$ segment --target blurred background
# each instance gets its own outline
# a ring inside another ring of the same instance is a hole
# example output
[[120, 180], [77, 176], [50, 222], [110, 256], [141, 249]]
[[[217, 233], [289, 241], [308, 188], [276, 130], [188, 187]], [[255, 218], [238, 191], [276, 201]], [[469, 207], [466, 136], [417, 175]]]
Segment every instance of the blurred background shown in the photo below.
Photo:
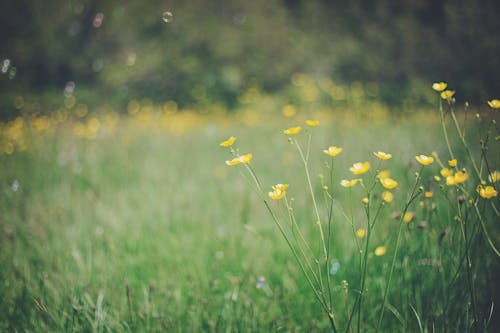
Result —
[[0, 119], [10, 119], [21, 112], [44, 113], [63, 106], [70, 107], [83, 103], [90, 108], [105, 105], [119, 112], [125, 112], [131, 100], [146, 99], [154, 103], [173, 103], [180, 108], [188, 107], [208, 113], [213, 105], [226, 111], [234, 111], [258, 93], [279, 97], [283, 104], [294, 102], [290, 88], [303, 86], [306, 100], [322, 99], [322, 103], [332, 105], [347, 103], [351, 97], [378, 101], [397, 112], [409, 106], [427, 106], [435, 102], [435, 95], [430, 88], [431, 82], [445, 80], [457, 91], [457, 100], [480, 104], [499, 95], [500, 83], [499, 2], [492, 0], [479, 1], [411, 0], [389, 1], [350, 0], [346, 1], [309, 0], [253, 1], [234, 0], [144, 1], [108, 1], [86, 0], [46, 1], [19, 0], [2, 2], [0, 12]]

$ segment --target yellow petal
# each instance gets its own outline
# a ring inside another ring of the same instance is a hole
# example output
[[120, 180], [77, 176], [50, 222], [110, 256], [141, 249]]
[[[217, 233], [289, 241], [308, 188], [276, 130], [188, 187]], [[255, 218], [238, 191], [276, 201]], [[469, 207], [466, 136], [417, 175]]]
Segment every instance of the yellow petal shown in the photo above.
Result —
[[330, 146], [327, 150], [323, 150], [324, 153], [332, 157], [334, 157], [341, 153], [343, 150], [343, 148], [338, 147], [334, 146]]
[[438, 92], [442, 92], [445, 88], [446, 90], [447, 84], [444, 82], [435, 82], [437, 83], [433, 83], [432, 88], [434, 90]]
[[308, 119], [307, 121], [306, 119], [306, 125], [307, 125], [311, 127], [315, 127], [319, 125], [319, 121], [317, 120], [312, 120]]
[[421, 164], [422, 165], [427, 166], [433, 163], [434, 162], [434, 158], [431, 156], [427, 156], [422, 154], [417, 156], [416, 157], [417, 162]]
[[487, 102], [490, 107], [494, 109], [499, 109], [500, 107], [500, 100], [498, 99], [493, 99]]
[[349, 169], [353, 174], [358, 175], [366, 173], [370, 168], [370, 164], [367, 160], [366, 162], [358, 162], [353, 164]]
[[287, 129], [283, 131], [284, 134], [289, 135], [295, 135], [299, 133], [303, 129], [299, 126], [295, 127], [292, 127]]

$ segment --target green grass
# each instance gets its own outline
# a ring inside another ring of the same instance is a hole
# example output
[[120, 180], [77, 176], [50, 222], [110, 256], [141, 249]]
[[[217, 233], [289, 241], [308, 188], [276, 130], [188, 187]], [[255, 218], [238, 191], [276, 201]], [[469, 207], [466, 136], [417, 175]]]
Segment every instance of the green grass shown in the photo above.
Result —
[[[253, 152], [252, 164], [267, 190], [276, 183], [289, 183], [299, 224], [315, 249], [318, 245], [311, 204], [299, 158], [281, 130], [294, 122], [274, 122], [255, 128], [236, 123], [213, 122], [179, 135], [121, 122], [116, 131], [91, 140], [79, 139], [63, 127], [37, 141], [36, 148], [0, 157], [0, 331], [13, 332], [206, 332], [325, 331], [331, 327], [321, 308], [315, 301], [300, 270], [264, 206], [235, 168], [226, 167], [223, 162], [231, 157], [217, 143], [234, 134], [242, 153]], [[461, 228], [454, 219], [457, 207], [449, 204], [447, 192], [429, 181], [424, 186], [433, 187], [434, 197], [428, 201], [419, 199], [408, 209], [416, 213], [415, 220], [404, 226], [382, 331], [434, 332], [483, 331], [492, 303], [497, 301], [498, 259], [492, 252], [476, 224], [470, 225], [471, 244], [478, 322], [473, 324]], [[349, 301], [351, 311], [359, 290], [359, 259], [350, 223], [342, 216], [342, 210], [349, 215], [352, 205], [355, 227], [363, 227], [362, 188], [353, 188], [352, 198], [338, 184], [341, 179], [350, 177], [348, 167], [354, 162], [374, 159], [371, 152], [381, 150], [394, 154], [388, 168], [401, 185], [395, 191], [395, 201], [386, 206], [374, 230], [369, 252], [379, 245], [386, 245], [389, 251], [383, 257], [369, 256], [361, 331], [373, 331], [376, 327], [399, 222], [390, 216], [401, 209], [418, 168], [414, 155], [435, 152], [447, 156], [439, 123], [433, 119], [414, 117], [407, 120], [347, 125], [332, 118], [313, 130], [310, 161], [315, 193], [322, 194], [317, 174], [328, 174], [323, 165], [329, 159], [321, 151], [330, 145], [343, 146], [344, 152], [335, 161], [338, 172], [332, 189], [336, 195], [331, 240], [331, 256], [340, 262], [340, 269], [332, 278], [334, 300], [339, 327], [345, 327], [347, 320], [342, 280], [349, 282]], [[488, 215], [488, 229], [498, 245], [499, 231], [494, 216]], [[424, 169], [424, 175], [430, 179], [440, 168]], [[255, 288], [259, 276], [266, 278], [264, 288]], [[423, 220], [427, 221], [426, 229], [416, 226]]]

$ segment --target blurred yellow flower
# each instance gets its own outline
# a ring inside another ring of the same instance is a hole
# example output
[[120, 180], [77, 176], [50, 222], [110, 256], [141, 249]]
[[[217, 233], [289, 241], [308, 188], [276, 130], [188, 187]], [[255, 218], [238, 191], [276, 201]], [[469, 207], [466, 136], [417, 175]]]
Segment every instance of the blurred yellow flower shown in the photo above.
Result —
[[452, 159], [448, 161], [448, 165], [453, 168], [457, 166], [457, 161], [456, 159]]
[[292, 127], [287, 129], [283, 131], [284, 134], [289, 135], [297, 135], [303, 129], [299, 126], [295, 127]]
[[451, 186], [460, 184], [464, 182], [468, 179], [468, 175], [467, 172], [463, 171], [458, 171], [453, 175], [447, 176], [446, 179], [446, 185]]
[[498, 99], [493, 99], [487, 102], [490, 107], [494, 109], [499, 109], [500, 107], [500, 100]]
[[450, 99], [454, 96], [455, 92], [454, 90], [445, 90], [440, 93], [441, 98], [445, 100], [452, 100]]
[[424, 194], [425, 197], [428, 198], [432, 198], [433, 196], [433, 192], [431, 191], [426, 191]]
[[437, 82], [432, 84], [432, 89], [438, 92], [441, 92], [446, 89], [447, 85], [447, 83], [443, 82]]
[[366, 173], [370, 168], [370, 164], [367, 160], [366, 162], [358, 162], [353, 164], [349, 169], [353, 174], [358, 175]]
[[222, 147], [229, 147], [233, 145], [236, 139], [234, 136], [229, 137], [227, 140], [226, 140], [220, 143], [219, 145]]
[[286, 190], [288, 189], [289, 185], [287, 184], [277, 184], [273, 186], [272, 187], [273, 191], [269, 192], [268, 194], [271, 199], [275, 200], [279, 200], [283, 198], [286, 194]]
[[388, 191], [384, 191], [382, 194], [382, 198], [385, 202], [389, 203], [393, 201], [394, 197], [392, 193]]
[[362, 228], [360, 228], [356, 230], [356, 236], [361, 239], [362, 238], [364, 238], [366, 234], [366, 230]]
[[226, 165], [230, 166], [234, 166], [240, 164], [241, 162], [240, 158], [238, 157], [236, 157], [231, 160], [227, 160], [225, 161]]
[[375, 249], [374, 254], [377, 256], [383, 256], [386, 252], [387, 250], [385, 246], [379, 246]]
[[380, 181], [381, 185], [386, 189], [394, 189], [398, 184], [399, 183], [391, 178], [387, 177], [385, 178], [381, 178]]
[[372, 153], [378, 158], [382, 160], [388, 160], [393, 157], [392, 156], [391, 154], [379, 151], [377, 152]]
[[356, 185], [358, 183], [359, 179], [346, 180], [345, 179], [340, 182], [341, 187], [342, 186], [348, 188], [348, 187], [352, 187]]
[[285, 105], [282, 110], [282, 114], [286, 117], [293, 117], [297, 112], [296, 108], [292, 105]]
[[434, 175], [434, 179], [437, 183], [438, 182], [442, 179], [440, 177], [436, 175], [435, 177]]
[[442, 177], [446, 177], [451, 176], [453, 175], [453, 171], [452, 170], [447, 168], [444, 168], [440, 170], [440, 173]]
[[414, 216], [414, 213], [412, 212], [406, 212], [403, 217], [403, 221], [404, 223], [408, 223], [412, 221]]
[[361, 202], [366, 205], [367, 204], [369, 203], [369, 199], [367, 197], [363, 197], [365, 198], [362, 198]]
[[494, 188], [494, 187], [489, 185], [487, 186], [478, 185], [476, 190], [482, 198], [489, 199], [490, 199], [497, 196], [498, 194], [498, 193]]
[[253, 156], [251, 153], [249, 153], [244, 155], [238, 156], [236, 157], [231, 160], [225, 161], [226, 165], [230, 166], [234, 166], [239, 164], [241, 163], [248, 164], [251, 160]]
[[310, 119], [306, 120], [306, 125], [310, 126], [311, 127], [315, 127], [319, 125], [319, 121], [317, 120], [313, 120]]
[[379, 172], [378, 177], [380, 179], [386, 178], [390, 177], [390, 171], [388, 170], [383, 170]]
[[416, 157], [417, 162], [424, 166], [427, 166], [433, 163], [434, 162], [434, 158], [431, 156], [427, 156], [422, 154], [417, 156]]
[[343, 148], [338, 147], [334, 146], [330, 146], [327, 150], [323, 150], [324, 153], [332, 157], [334, 157], [341, 153], [343, 150]]
[[488, 177], [488, 180], [493, 183], [499, 181], [500, 179], [500, 172], [498, 171], [494, 171], [490, 173]]

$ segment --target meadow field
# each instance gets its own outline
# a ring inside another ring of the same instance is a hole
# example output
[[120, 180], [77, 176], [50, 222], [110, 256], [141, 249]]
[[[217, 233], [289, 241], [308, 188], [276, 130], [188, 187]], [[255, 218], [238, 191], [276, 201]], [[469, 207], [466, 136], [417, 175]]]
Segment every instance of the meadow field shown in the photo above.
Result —
[[[453, 118], [443, 100], [444, 130], [439, 109], [414, 111], [395, 117], [379, 110], [291, 112], [287, 110], [210, 115], [171, 109], [172, 105], [145, 105], [137, 101], [126, 116], [111, 112], [57, 111], [48, 116], [21, 116], [0, 125], [0, 332], [317, 332], [331, 330], [341, 332], [493, 332], [498, 325], [498, 246], [500, 239], [497, 187], [499, 160], [497, 110], [486, 106], [477, 110], [453, 111]], [[370, 162], [370, 169], [350, 171], [357, 162]], [[458, 136], [453, 119], [458, 119], [462, 133]], [[233, 135], [236, 142], [225, 141]]]

